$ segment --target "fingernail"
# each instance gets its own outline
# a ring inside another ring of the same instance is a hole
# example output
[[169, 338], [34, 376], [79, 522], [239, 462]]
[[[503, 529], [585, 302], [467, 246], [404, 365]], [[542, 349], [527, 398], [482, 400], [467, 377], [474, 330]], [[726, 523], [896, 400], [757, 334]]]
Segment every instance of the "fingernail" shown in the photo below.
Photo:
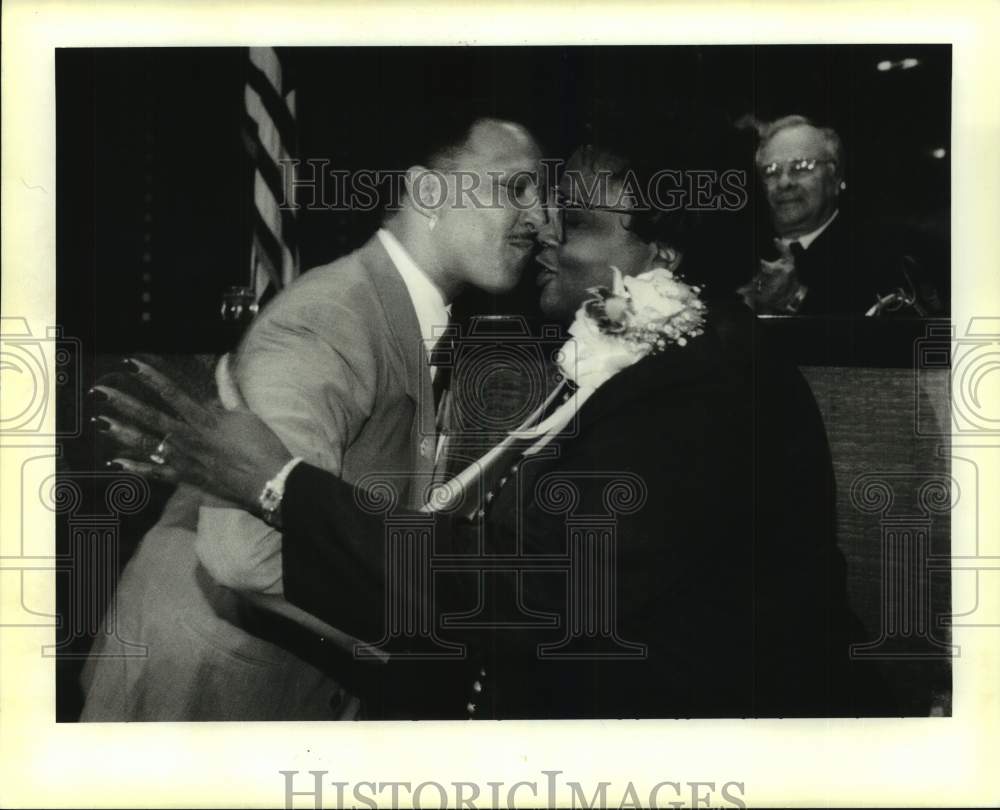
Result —
[[103, 391], [96, 388], [92, 388], [87, 391], [87, 395], [92, 398], [93, 401], [98, 402], [104, 402], [108, 400], [108, 395]]
[[100, 417], [91, 417], [90, 421], [94, 426], [96, 430], [103, 432], [110, 430], [111, 426], [108, 421]]
[[109, 461], [105, 463], [105, 468], [110, 471], [121, 471], [125, 469], [122, 464], [116, 461]]
[[123, 361], [123, 365], [126, 371], [133, 374], [138, 372], [139, 368], [137, 364], [130, 358], [125, 358]]

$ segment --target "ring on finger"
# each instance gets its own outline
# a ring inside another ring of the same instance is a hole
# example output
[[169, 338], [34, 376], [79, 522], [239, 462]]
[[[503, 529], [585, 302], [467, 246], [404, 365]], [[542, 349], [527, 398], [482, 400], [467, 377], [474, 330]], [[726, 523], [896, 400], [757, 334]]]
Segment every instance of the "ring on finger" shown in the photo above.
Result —
[[149, 459], [154, 463], [158, 465], [165, 465], [167, 460], [167, 441], [169, 434], [164, 436], [155, 449], [149, 456]]

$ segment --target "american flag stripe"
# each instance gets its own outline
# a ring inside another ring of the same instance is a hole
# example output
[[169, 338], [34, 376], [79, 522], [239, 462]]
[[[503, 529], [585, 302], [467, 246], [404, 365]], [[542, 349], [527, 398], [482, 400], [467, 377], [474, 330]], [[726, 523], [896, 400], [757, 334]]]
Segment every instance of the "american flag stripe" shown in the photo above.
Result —
[[294, 116], [294, 99], [290, 104], [280, 96], [276, 87], [280, 87], [280, 74], [277, 78], [277, 83], [262, 71], [251, 61], [247, 71], [247, 83], [246, 92], [255, 96], [258, 102], [266, 112], [281, 141], [286, 144], [294, 143], [296, 128]]
[[254, 120], [248, 116], [244, 120], [242, 133], [245, 151], [253, 158], [256, 173], [267, 188], [274, 203], [278, 209], [281, 220], [281, 230], [290, 251], [294, 253], [296, 248], [295, 235], [295, 217], [293, 211], [280, 205], [279, 201], [283, 199], [291, 201], [291, 197], [286, 192], [281, 169], [270, 159], [257, 134], [257, 126]]
[[283, 71], [275, 48], [250, 48], [244, 97], [246, 112], [242, 128], [243, 144], [255, 168], [253, 184], [253, 238], [251, 250], [251, 284], [259, 301], [269, 287], [276, 291], [290, 283], [298, 274], [298, 254], [295, 236], [295, 212], [281, 203], [293, 201], [291, 183], [294, 179], [292, 170], [282, 171], [282, 161], [292, 159], [296, 136], [294, 91], [283, 91]]
[[[253, 217], [254, 234], [253, 239], [253, 247], [257, 263], [263, 267], [257, 267], [264, 270], [266, 275], [265, 282], [269, 279], [276, 289], [280, 289], [282, 284], [282, 277], [280, 269], [284, 266], [286, 250], [272, 232], [255, 206]], [[258, 299], [260, 294], [262, 290], [258, 292]]]

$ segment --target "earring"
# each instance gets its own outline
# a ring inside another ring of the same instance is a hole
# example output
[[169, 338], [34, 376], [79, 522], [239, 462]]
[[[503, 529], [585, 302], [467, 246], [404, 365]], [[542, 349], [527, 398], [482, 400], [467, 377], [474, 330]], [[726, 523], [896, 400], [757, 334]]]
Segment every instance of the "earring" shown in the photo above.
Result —
[[433, 231], [436, 225], [437, 221], [437, 215], [431, 215], [428, 219], [428, 230]]
[[674, 261], [676, 257], [675, 251], [671, 248], [660, 246], [657, 250], [656, 259], [664, 265], [669, 267]]
[[840, 190], [846, 190], [847, 186], [846, 182], [844, 181], [843, 180], [840, 184]]

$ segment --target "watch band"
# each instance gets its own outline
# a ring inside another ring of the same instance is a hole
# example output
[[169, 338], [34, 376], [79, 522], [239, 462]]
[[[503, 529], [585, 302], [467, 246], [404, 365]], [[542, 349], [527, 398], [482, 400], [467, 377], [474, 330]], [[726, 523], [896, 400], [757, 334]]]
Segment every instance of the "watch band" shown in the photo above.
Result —
[[258, 499], [261, 510], [265, 521], [271, 525], [276, 524], [284, 493], [285, 485], [288, 476], [296, 465], [303, 460], [299, 457], [295, 457], [285, 464], [277, 474], [265, 484]]

